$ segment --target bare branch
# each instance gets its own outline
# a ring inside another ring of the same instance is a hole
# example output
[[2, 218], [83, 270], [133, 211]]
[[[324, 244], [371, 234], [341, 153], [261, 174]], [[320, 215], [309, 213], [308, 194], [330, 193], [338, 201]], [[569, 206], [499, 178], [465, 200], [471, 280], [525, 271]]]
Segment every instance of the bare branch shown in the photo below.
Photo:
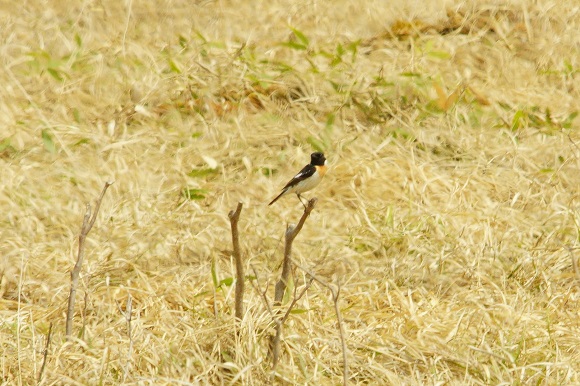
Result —
[[84, 242], [89, 229], [89, 224], [91, 213], [90, 203], [86, 205], [86, 211], [81, 229], [81, 233], [79, 237], [79, 245], [77, 259], [76, 263], [71, 273], [71, 286], [68, 305], [66, 324], [66, 336], [70, 338], [72, 331], [72, 326], [74, 314], [75, 296], [83, 260], [84, 260]]
[[281, 340], [282, 328], [284, 324], [290, 315], [293, 309], [296, 304], [303, 296], [312, 284], [314, 279], [312, 277], [309, 282], [305, 286], [299, 295], [295, 296], [293, 300], [287, 309], [284, 315], [280, 318], [275, 319], [275, 326], [276, 334], [272, 338], [271, 344], [272, 360], [272, 371], [275, 371], [275, 369], [279, 360], [280, 350], [280, 344]]
[[[294, 240], [302, 228], [306, 220], [314, 208], [317, 202], [317, 198], [312, 198], [308, 203], [301, 218], [296, 226], [289, 225], [285, 233], [285, 246], [283, 263], [281, 276], [275, 287], [274, 306], [279, 307], [280, 306], [286, 290], [292, 267], [292, 245]], [[295, 295], [293, 300], [287, 309], [285, 314], [281, 317], [278, 311], [274, 315], [275, 335], [271, 337], [271, 344], [270, 348], [272, 357], [272, 368], [274, 372], [280, 357], [280, 344], [283, 324], [287, 319], [296, 303], [305, 293], [312, 283], [312, 279], [305, 287], [301, 293], [297, 296]]]
[[340, 283], [337, 288], [335, 292], [335, 290], [331, 288], [331, 291], [338, 324], [340, 338], [343, 358], [343, 385], [346, 386], [348, 383], [349, 376], [349, 372], [347, 356], [347, 348], [345, 339], [344, 326], [342, 316], [339, 308], [338, 301], [340, 293]]
[[279, 306], [283, 298], [287, 285], [291, 269], [291, 259], [292, 245], [295, 238], [301, 230], [306, 220], [314, 208], [317, 202], [317, 198], [312, 198], [308, 203], [300, 220], [297, 226], [289, 225], [285, 234], [285, 247], [281, 278], [277, 283], [275, 287], [274, 305]]
[[235, 318], [241, 321], [244, 313], [243, 302], [245, 284], [244, 269], [240, 250], [238, 226], [239, 219], [243, 205], [240, 201], [235, 211], [230, 211], [228, 216], [230, 220], [231, 226], [233, 248], [233, 252], [236, 268], [235, 304]]
[[254, 284], [252, 280], [251, 282], [252, 284], [256, 290], [261, 296], [264, 302], [269, 313], [273, 316], [274, 314], [271, 307], [266, 295], [268, 288], [268, 284], [266, 284], [266, 286], [263, 291], [261, 291], [260, 286], [258, 274], [256, 268], [252, 265], [251, 265], [254, 275], [256, 279], [256, 284]]
[[344, 325], [342, 317], [338, 303], [340, 292], [340, 283], [336, 289], [335, 289], [333, 285], [320, 278], [309, 270], [298, 264], [294, 264], [299, 268], [308, 274], [312, 279], [316, 281], [323, 286], [329, 289], [332, 295], [335, 311], [337, 318], [338, 327], [339, 331], [339, 335], [341, 342], [343, 361], [343, 386], [348, 384], [349, 371], [347, 355], [347, 349], [344, 329]]
[[49, 325], [49, 328], [43, 352], [43, 359], [42, 363], [38, 377], [37, 383], [40, 384], [42, 379], [43, 373], [46, 365], [49, 348], [51, 341], [51, 337], [53, 324], [52, 321]]
[[80, 235], [79, 236], [79, 246], [76, 264], [71, 272], [71, 287], [69, 297], [66, 322], [66, 333], [67, 339], [70, 339], [72, 332], [76, 291], [78, 286], [78, 282], [84, 258], [84, 246], [86, 237], [92, 228], [96, 219], [102, 200], [109, 186], [113, 185], [113, 182], [106, 182], [100, 195], [96, 202], [94, 213], [91, 218], [91, 208], [90, 204], [87, 204]]

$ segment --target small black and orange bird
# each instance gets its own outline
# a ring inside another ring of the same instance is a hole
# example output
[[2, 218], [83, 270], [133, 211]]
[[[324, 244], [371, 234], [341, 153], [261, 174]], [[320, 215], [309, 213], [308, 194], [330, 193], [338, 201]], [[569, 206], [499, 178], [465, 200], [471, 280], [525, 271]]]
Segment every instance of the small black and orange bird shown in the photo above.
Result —
[[311, 162], [307, 165], [284, 186], [281, 193], [268, 204], [271, 205], [284, 195], [291, 193], [296, 193], [300, 201], [304, 204], [302, 201], [301, 194], [314, 188], [319, 184], [326, 173], [327, 169], [326, 163], [326, 159], [323, 153], [317, 152], [311, 154]]

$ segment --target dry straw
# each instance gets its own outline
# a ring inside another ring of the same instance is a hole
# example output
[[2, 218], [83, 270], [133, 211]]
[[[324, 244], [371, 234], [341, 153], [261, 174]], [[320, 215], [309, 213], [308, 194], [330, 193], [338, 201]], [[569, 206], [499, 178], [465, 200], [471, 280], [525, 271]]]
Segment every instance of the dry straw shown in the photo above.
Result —
[[[16, 2], [0, 5], [0, 213], [0, 373], [4, 384], [123, 384], [260, 385], [272, 382], [272, 362], [268, 353], [276, 310], [269, 309], [281, 271], [286, 225], [299, 221], [303, 206], [291, 196], [270, 207], [266, 206], [281, 184], [306, 161], [313, 150], [325, 151], [331, 171], [309, 197], [319, 201], [293, 244], [288, 286], [281, 304], [284, 320], [274, 382], [282, 384], [362, 384], [424, 385], [579, 384], [580, 357], [578, 249], [580, 168], [579, 101], [578, 85], [580, 12], [576, 1], [291, 2], [190, 2], [105, 2]], [[113, 180], [84, 246], [85, 256], [79, 277], [71, 340], [65, 338], [71, 272], [78, 255], [78, 237], [86, 202], [93, 201], [107, 180]], [[238, 225], [245, 285], [242, 314], [236, 317], [236, 271], [228, 213], [240, 201], [244, 209]]]

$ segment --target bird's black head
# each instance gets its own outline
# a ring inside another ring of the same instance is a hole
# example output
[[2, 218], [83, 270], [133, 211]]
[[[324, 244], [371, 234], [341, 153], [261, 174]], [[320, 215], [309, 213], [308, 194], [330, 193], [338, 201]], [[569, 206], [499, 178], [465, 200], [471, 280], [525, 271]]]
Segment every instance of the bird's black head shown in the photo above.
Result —
[[325, 165], [326, 158], [325, 158], [324, 154], [319, 152], [316, 152], [311, 154], [311, 164], [317, 166], [321, 166]]

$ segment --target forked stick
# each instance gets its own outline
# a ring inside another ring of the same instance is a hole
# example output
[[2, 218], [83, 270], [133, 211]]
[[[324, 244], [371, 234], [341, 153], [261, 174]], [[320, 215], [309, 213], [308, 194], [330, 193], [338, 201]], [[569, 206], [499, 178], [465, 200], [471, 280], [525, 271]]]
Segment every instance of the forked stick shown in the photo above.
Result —
[[81, 229], [81, 232], [79, 236], [79, 244], [77, 260], [75, 265], [71, 273], [71, 286], [68, 303], [66, 323], [66, 335], [67, 339], [70, 339], [72, 332], [76, 291], [81, 269], [84, 258], [84, 245], [87, 236], [94, 224], [103, 198], [109, 186], [113, 185], [113, 182], [106, 182], [100, 195], [96, 202], [95, 210], [91, 218], [91, 208], [90, 204], [87, 204], [86, 211]]
[[309, 270], [296, 263], [295, 265], [310, 276], [312, 281], [313, 279], [323, 286], [329, 289], [332, 295], [335, 311], [337, 318], [339, 333], [341, 344], [343, 360], [343, 385], [346, 386], [348, 383], [349, 374], [349, 370], [347, 356], [347, 349], [344, 329], [344, 325], [342, 317], [338, 303], [340, 292], [340, 283], [335, 290], [333, 285], [320, 278]]
[[[291, 258], [293, 241], [301, 230], [306, 220], [314, 208], [317, 202], [317, 198], [312, 198], [306, 205], [302, 216], [296, 226], [288, 225], [285, 235], [285, 246], [283, 263], [281, 276], [275, 287], [274, 306], [278, 307], [281, 305], [290, 275], [292, 266], [292, 260]], [[296, 303], [306, 292], [312, 282], [311, 280], [298, 296], [295, 295], [285, 314], [281, 316], [279, 312], [274, 313], [275, 334], [271, 338], [272, 371], [275, 371], [280, 355], [280, 348], [282, 329], [284, 323], [287, 319]]]
[[287, 228], [285, 235], [285, 244], [284, 257], [281, 276], [275, 287], [274, 306], [279, 306], [282, 301], [287, 285], [291, 270], [291, 259], [292, 245], [295, 238], [301, 230], [306, 220], [314, 208], [317, 202], [317, 198], [312, 198], [305, 207], [303, 215], [296, 226], [290, 224]]
[[275, 371], [277, 364], [279, 360], [280, 350], [280, 346], [282, 330], [283, 325], [290, 315], [291, 312], [295, 305], [302, 297], [310, 287], [315, 279], [311, 278], [309, 282], [307, 283], [298, 296], [295, 296], [285, 313], [281, 318], [275, 316], [275, 328], [276, 334], [272, 338], [271, 348], [272, 352], [272, 370]]

